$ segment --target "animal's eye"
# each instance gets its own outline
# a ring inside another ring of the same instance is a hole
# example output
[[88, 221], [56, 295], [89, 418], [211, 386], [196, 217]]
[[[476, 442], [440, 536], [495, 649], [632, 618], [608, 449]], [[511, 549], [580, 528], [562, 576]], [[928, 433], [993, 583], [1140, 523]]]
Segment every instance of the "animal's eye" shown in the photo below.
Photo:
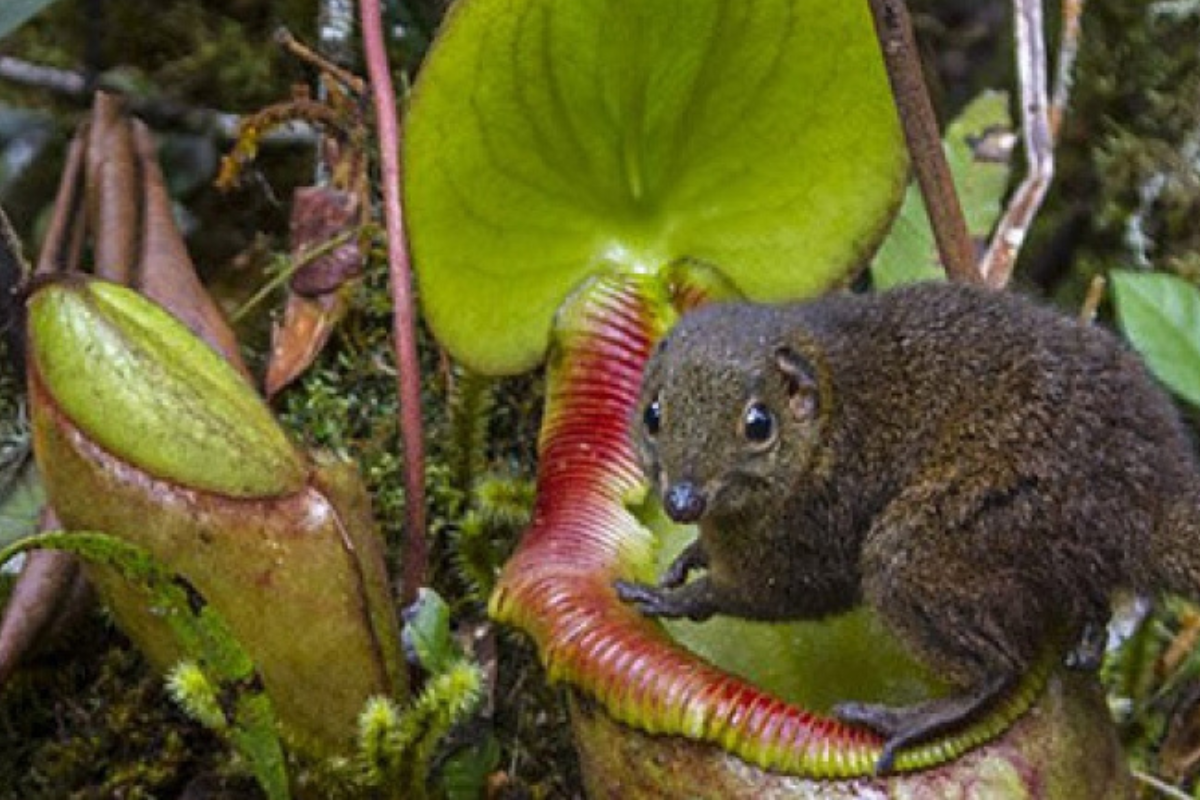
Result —
[[656, 395], [653, 400], [646, 406], [643, 412], [643, 425], [648, 435], [652, 437], [657, 436], [660, 429], [662, 412], [660, 400]]
[[743, 420], [743, 432], [746, 439], [752, 443], [761, 444], [769, 441], [775, 436], [776, 423], [774, 414], [766, 405], [760, 402], [752, 402], [745, 410]]

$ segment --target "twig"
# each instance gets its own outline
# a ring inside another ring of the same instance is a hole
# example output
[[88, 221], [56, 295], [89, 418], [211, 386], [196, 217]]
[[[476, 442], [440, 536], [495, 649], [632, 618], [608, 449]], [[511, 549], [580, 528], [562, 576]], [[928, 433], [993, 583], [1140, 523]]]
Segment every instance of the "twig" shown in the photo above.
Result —
[[[342, 116], [326, 103], [314, 101], [304, 96], [295, 99], [273, 104], [241, 118], [238, 123], [236, 140], [232, 149], [222, 160], [215, 183], [218, 188], [227, 189], [237, 185], [241, 179], [243, 168], [257, 157], [261, 145], [278, 128], [300, 124], [325, 136], [328, 132], [342, 130], [344, 123]], [[318, 149], [318, 161], [321, 161], [322, 140], [317, 134], [309, 141]]]
[[1061, 7], [1062, 29], [1056, 68], [1055, 83], [1051, 98], [1051, 105], [1049, 111], [1049, 121], [1052, 138], [1057, 142], [1073, 82], [1073, 70], [1078, 53], [1081, 30], [1080, 21], [1086, 0], [1064, 0]]
[[411, 605], [426, 580], [428, 549], [425, 530], [424, 467], [419, 364], [415, 338], [415, 306], [400, 196], [399, 138], [395, 101], [383, 33], [379, 0], [360, 0], [359, 6], [364, 52], [376, 117], [380, 150], [380, 167], [387, 239], [390, 283], [393, 300], [393, 333], [398, 372], [397, 380], [400, 403], [400, 427], [405, 459], [406, 517], [407, 527], [404, 551], [402, 556], [400, 598], [404, 606]]
[[327, 255], [359, 235], [359, 230], [351, 229], [330, 238], [311, 250], [306, 251], [298, 258], [289, 260], [286, 266], [262, 285], [253, 295], [234, 310], [229, 316], [232, 322], [237, 323], [271, 294], [289, 281], [298, 270]]
[[0, 205], [0, 336], [7, 345], [5, 354], [14, 368], [14, 375], [24, 375], [24, 303], [19, 291], [30, 276], [30, 267], [24, 255], [20, 239], [14, 230], [4, 209]]
[[335, 78], [355, 94], [360, 95], [364, 94], [367, 88], [364, 81], [358, 76], [321, 54], [305, 45], [294, 37], [287, 29], [280, 27], [274, 34], [275, 41], [294, 57], [303, 62], [311, 65], [323, 73]]
[[1080, 311], [1080, 320], [1085, 323], [1091, 324], [1097, 315], [1099, 306], [1103, 299], [1107, 284], [1105, 277], [1101, 275], [1095, 275], [1091, 281], [1085, 298]]
[[21, 85], [48, 90], [55, 93], [75, 97], [82, 97], [85, 93], [87, 86], [86, 78], [81, 73], [32, 63], [8, 56], [0, 56], [0, 78]]
[[12, 274], [16, 275], [22, 281], [28, 278], [30, 273], [29, 264], [24, 255], [22, 244], [2, 206], [0, 206], [0, 257], [11, 269]]
[[1013, 8], [1022, 126], [1022, 137], [1028, 168], [1027, 173], [1010, 200], [981, 264], [981, 271], [988, 285], [1005, 286], [1011, 277], [1019, 250], [1040, 207], [1054, 175], [1054, 145], [1069, 96], [1071, 71], [1079, 40], [1079, 20], [1085, 0], [1065, 0], [1062, 6], [1063, 30], [1053, 104], [1048, 95], [1048, 81], [1041, 0], [1013, 0]]
[[[225, 140], [235, 140], [238, 136], [242, 116], [217, 110], [187, 106], [159, 97], [138, 97], [125, 95], [132, 114], [150, 121], [157, 127], [174, 126], [188, 131], [209, 134]], [[88, 81], [82, 73], [37, 64], [7, 56], [0, 56], [0, 80], [47, 91], [68, 98], [90, 103], [91, 99]], [[312, 144], [318, 133], [309, 125], [294, 123], [274, 130], [260, 138], [262, 144], [279, 145]], [[124, 95], [125, 91], [102, 76], [95, 83], [95, 88]]]
[[869, 0], [877, 34], [906, 140], [943, 266], [950, 278], [961, 282], [978, 283], [982, 278], [976, 267], [976, 255], [945, 155], [938, 125], [924, 80], [911, 22], [904, 0]]
[[1185, 792], [1155, 776], [1141, 770], [1135, 769], [1131, 773], [1134, 779], [1150, 787], [1165, 796], [1177, 800], [1192, 800], [1192, 796]]

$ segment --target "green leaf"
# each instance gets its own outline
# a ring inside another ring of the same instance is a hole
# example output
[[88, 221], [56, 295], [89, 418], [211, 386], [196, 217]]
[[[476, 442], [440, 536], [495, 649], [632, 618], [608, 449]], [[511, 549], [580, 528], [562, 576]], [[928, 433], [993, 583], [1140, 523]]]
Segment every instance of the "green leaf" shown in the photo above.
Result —
[[1163, 273], [1148, 273], [1117, 270], [1110, 273], [1118, 322], [1122, 330], [1135, 349], [1142, 355], [1153, 374], [1172, 391], [1192, 405], [1200, 408], [1200, 289], [1178, 277]]
[[276, 732], [277, 722], [271, 702], [265, 692], [245, 686], [237, 686], [233, 714], [233, 726], [229, 734], [231, 742], [237, 752], [249, 763], [257, 781], [269, 800], [288, 800], [291, 796], [282, 746]]
[[76, 279], [42, 286], [29, 299], [29, 344], [32, 374], [59, 410], [102, 448], [158, 477], [199, 489], [240, 497], [278, 495], [297, 491], [305, 481], [307, 466], [255, 391], [225, 360], [166, 311], [131, 289], [97, 280]]
[[[1011, 149], [1003, 139], [1012, 136], [1007, 94], [988, 91], [977, 97], [947, 129], [944, 139], [944, 148], [971, 236], [977, 240], [985, 240], [999, 219], [1010, 174], [1010, 166], [1007, 156]], [[945, 279], [919, 187], [914, 182], [909, 188], [897, 219], [872, 263], [871, 271], [874, 288], [881, 290], [905, 283]]]
[[417, 601], [405, 611], [405, 624], [402, 634], [402, 639], [405, 649], [415, 656], [421, 667], [431, 674], [441, 673], [447, 669], [449, 664], [460, 656], [450, 632], [450, 611], [444, 600], [433, 590], [423, 587], [419, 589]]
[[841, 278], [873, 249], [900, 197], [906, 158], [866, 4], [801, 0], [653, 0], [464, 0], [453, 7], [414, 88], [405, 137], [405, 200], [410, 239], [427, 319], [453, 356], [490, 375], [534, 366], [545, 350], [554, 312], [568, 292], [606, 265], [644, 273], [685, 256], [714, 264], [751, 298], [777, 300], [814, 294]]
[[495, 734], [488, 733], [483, 740], [453, 752], [442, 761], [439, 771], [438, 783], [443, 796], [449, 800], [473, 800], [487, 795], [487, 777], [500, 766], [500, 746]]
[[55, 0], [5, 0], [0, 5], [0, 39], [16, 29], [33, 16], [52, 4]]

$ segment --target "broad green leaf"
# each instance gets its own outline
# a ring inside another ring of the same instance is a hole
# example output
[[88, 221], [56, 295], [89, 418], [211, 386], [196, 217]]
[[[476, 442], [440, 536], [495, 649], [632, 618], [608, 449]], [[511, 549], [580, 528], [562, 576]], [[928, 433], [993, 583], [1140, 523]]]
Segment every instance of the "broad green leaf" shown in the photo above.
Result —
[[252, 387], [218, 354], [162, 308], [130, 289], [103, 281], [80, 279], [43, 286], [29, 300], [29, 332], [31, 371], [57, 408], [99, 446], [155, 476], [195, 488], [241, 497], [285, 494], [301, 488], [308, 467]]
[[[947, 129], [944, 139], [944, 148], [971, 236], [978, 241], [987, 237], [999, 218], [1010, 175], [1008, 138], [1012, 136], [1007, 94], [998, 92], [985, 92], [975, 99]], [[873, 287], [882, 290], [901, 284], [945, 278], [919, 187], [913, 182], [910, 186], [896, 221], [873, 261], [871, 270]]]
[[1148, 273], [1118, 270], [1110, 273], [1118, 322], [1125, 335], [1159, 380], [1180, 397], [1192, 405], [1200, 408], [1200, 289], [1178, 277], [1163, 273]]
[[406, 219], [425, 312], [434, 332], [453, 355], [481, 373], [510, 373], [533, 366], [544, 354], [553, 315], [567, 293], [605, 265], [648, 272], [682, 257], [717, 265], [749, 298], [778, 300], [816, 293], [840, 279], [874, 247], [900, 197], [906, 157], [866, 4], [815, 0], [463, 0], [452, 9], [414, 88], [404, 139]]
[[0, 39], [16, 29], [33, 16], [52, 4], [55, 0], [4, 0], [0, 5]]

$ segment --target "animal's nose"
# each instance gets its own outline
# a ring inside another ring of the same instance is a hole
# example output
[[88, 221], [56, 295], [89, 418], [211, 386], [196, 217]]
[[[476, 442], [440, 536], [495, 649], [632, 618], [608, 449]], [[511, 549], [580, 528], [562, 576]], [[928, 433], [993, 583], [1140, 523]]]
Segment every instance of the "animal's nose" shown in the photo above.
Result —
[[674, 521], [680, 523], [691, 523], [696, 521], [703, 515], [706, 505], [705, 497], [699, 488], [693, 483], [685, 481], [670, 486], [664, 496], [664, 506], [669, 517]]

